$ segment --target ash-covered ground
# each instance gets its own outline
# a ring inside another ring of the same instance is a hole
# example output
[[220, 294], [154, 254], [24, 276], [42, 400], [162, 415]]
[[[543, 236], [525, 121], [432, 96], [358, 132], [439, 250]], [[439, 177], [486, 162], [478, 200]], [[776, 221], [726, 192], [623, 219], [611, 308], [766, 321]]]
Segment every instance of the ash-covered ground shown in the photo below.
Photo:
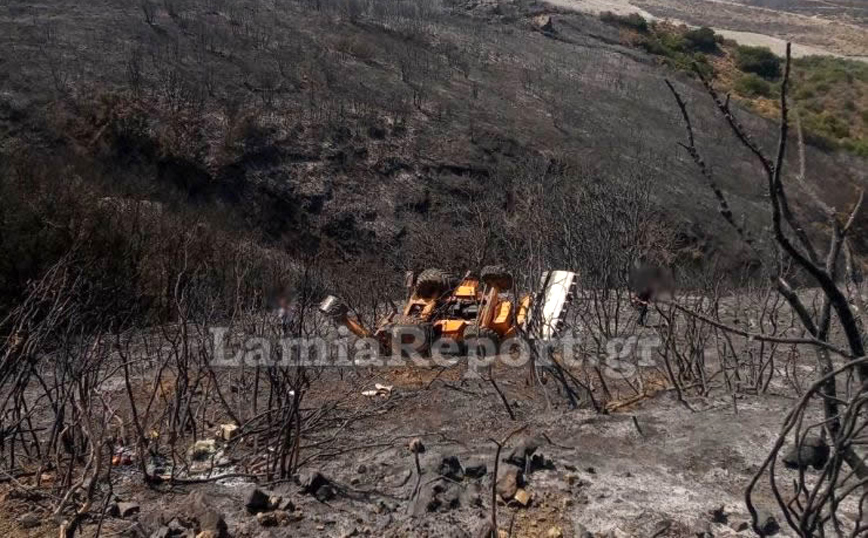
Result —
[[[745, 487], [769, 452], [793, 398], [777, 394], [774, 387], [761, 396], [712, 394], [679, 402], [674, 391], [662, 389], [634, 402], [625, 395], [625, 405], [609, 413], [569, 409], [552, 381], [529, 388], [526, 369], [499, 368], [495, 375], [516, 417], [513, 421], [490, 383], [463, 379], [460, 366], [450, 370], [395, 370], [335, 375], [307, 404], [352, 393], [337, 412], [334, 426], [309, 439], [302, 472], [292, 481], [258, 485], [241, 478], [174, 487], [144, 488], [134, 466], [118, 466], [116, 472], [127, 475], [115, 486], [114, 498], [121, 510], [103, 521], [102, 536], [193, 536], [224, 520], [227, 534], [235, 537], [476, 536], [484, 529], [491, 515], [491, 491], [497, 440], [523, 427], [502, 449], [497, 490], [497, 516], [500, 529], [514, 537], [753, 536], [743, 498]], [[4, 500], [4, 526], [18, 536], [48, 536], [56, 533], [56, 525], [47, 514], [30, 526], [26, 516], [40, 513], [34, 501], [12, 494]], [[215, 473], [234, 473], [231, 459], [221, 455], [218, 440]], [[392, 392], [374, 397], [361, 396], [360, 390], [377, 384], [389, 384]], [[420, 479], [409, 444], [420, 439], [425, 451], [419, 454]], [[94, 535], [98, 523], [92, 520], [84, 529], [85, 535]], [[776, 504], [762, 494], [771, 515]]]

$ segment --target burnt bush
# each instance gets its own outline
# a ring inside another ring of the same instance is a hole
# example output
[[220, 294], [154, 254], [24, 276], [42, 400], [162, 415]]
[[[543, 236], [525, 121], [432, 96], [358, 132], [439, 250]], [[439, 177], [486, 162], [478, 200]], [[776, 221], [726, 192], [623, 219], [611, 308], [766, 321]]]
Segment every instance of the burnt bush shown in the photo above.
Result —
[[638, 13], [632, 13], [628, 15], [619, 15], [609, 11], [605, 11], [600, 14], [600, 20], [609, 24], [625, 27], [641, 33], [646, 33], [649, 29], [648, 21]]

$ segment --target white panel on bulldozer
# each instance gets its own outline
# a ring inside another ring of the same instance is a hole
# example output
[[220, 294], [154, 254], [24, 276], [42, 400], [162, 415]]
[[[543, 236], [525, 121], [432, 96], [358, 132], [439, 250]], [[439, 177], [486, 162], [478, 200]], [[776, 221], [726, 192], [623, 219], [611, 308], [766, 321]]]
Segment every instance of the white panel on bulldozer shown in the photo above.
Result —
[[554, 338], [562, 327], [565, 314], [575, 295], [575, 288], [577, 281], [577, 274], [573, 272], [557, 270], [544, 273], [540, 283], [540, 293], [536, 296], [542, 300], [534, 310], [534, 314], [531, 319], [530, 334], [535, 338], [546, 340]]

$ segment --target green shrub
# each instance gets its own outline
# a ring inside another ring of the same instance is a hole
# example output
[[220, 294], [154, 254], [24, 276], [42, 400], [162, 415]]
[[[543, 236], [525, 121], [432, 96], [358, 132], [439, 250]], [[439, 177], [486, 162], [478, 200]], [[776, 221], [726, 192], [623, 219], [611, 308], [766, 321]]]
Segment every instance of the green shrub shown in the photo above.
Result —
[[707, 27], [700, 28], [688, 31], [684, 36], [687, 46], [692, 50], [710, 53], [715, 53], [718, 49], [718, 37], [713, 30]]
[[661, 33], [650, 35], [642, 40], [639, 45], [648, 52], [652, 54], [673, 58], [683, 53], [686, 47], [684, 39], [680, 35]]
[[647, 52], [654, 55], [665, 56], [670, 53], [656, 36], [650, 36], [641, 40], [638, 45]]
[[685, 38], [681, 35], [674, 33], [664, 33], [660, 35], [660, 39], [665, 49], [675, 52], [685, 52], [688, 48], [688, 44]]
[[752, 73], [748, 73], [741, 76], [735, 81], [734, 88], [737, 93], [743, 96], [752, 98], [761, 97], [770, 97], [772, 94], [772, 86], [768, 81]]
[[853, 153], [862, 157], [868, 157], [868, 139], [861, 138], [859, 139], [846, 139], [843, 143], [844, 148]]
[[778, 78], [781, 74], [781, 59], [765, 47], [739, 46], [736, 51], [736, 63], [738, 68], [747, 73], [753, 73], [767, 79], [772, 80]]
[[802, 115], [803, 119], [803, 125], [806, 131], [829, 139], [838, 141], [850, 137], [850, 129], [848, 124], [838, 116], [832, 114], [827, 111], [823, 111], [819, 113], [814, 113], [806, 109]]

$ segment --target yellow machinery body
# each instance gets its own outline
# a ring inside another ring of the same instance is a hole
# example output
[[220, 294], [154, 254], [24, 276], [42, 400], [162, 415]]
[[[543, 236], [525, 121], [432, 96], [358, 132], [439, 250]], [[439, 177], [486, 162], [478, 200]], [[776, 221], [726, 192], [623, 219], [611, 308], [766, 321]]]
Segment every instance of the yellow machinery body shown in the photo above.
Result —
[[338, 301], [330, 296], [320, 308], [359, 337], [375, 337], [384, 349], [389, 349], [397, 328], [411, 326], [422, 327], [428, 332], [427, 345], [440, 338], [447, 338], [461, 344], [467, 335], [478, 337], [482, 335], [500, 340], [513, 337], [524, 324], [531, 306], [532, 296], [526, 295], [516, 302], [509, 294], [513, 279], [499, 267], [477, 276], [468, 273], [463, 279], [438, 288], [425, 285], [425, 274], [431, 272], [444, 273], [435, 269], [421, 273], [418, 280], [412, 275], [408, 276], [409, 296], [401, 312], [393, 312], [380, 320], [374, 330], [369, 330], [348, 316], [345, 308], [334, 313], [329, 301]]

